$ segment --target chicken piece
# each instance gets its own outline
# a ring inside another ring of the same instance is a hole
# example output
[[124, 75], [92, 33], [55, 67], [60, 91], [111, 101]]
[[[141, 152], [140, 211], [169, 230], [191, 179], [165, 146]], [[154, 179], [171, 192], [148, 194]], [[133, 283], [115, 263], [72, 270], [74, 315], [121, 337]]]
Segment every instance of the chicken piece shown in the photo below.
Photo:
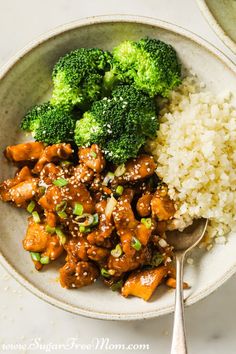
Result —
[[84, 261], [77, 262], [79, 263], [67, 262], [60, 270], [60, 282], [62, 287], [69, 288], [78, 288], [89, 285], [94, 283], [94, 281], [98, 278], [99, 274], [99, 270], [98, 269], [93, 263]]
[[148, 301], [154, 292], [156, 288], [160, 285], [162, 281], [167, 274], [167, 268], [164, 266], [156, 268], [142, 271], [138, 271], [133, 273], [129, 276], [121, 290], [121, 294], [125, 297], [127, 297], [130, 295], [142, 298], [146, 301]]
[[134, 159], [128, 161], [125, 165], [125, 173], [119, 177], [115, 178], [114, 181], [115, 184], [123, 184], [129, 182], [135, 182], [141, 179], [147, 178], [148, 177], [154, 174], [156, 166], [156, 165], [152, 156], [143, 154]]
[[38, 160], [44, 149], [44, 144], [40, 142], [26, 142], [28, 143], [17, 144], [19, 145], [8, 146], [4, 152], [7, 159], [14, 162]]
[[38, 173], [43, 169], [44, 165], [50, 162], [61, 160], [65, 160], [69, 158], [72, 154], [72, 149], [70, 144], [60, 143], [61, 144], [56, 144], [49, 146], [46, 147], [42, 152], [36, 165], [34, 166], [33, 173]]
[[101, 202], [97, 203], [95, 207], [97, 212], [99, 215], [99, 224], [97, 228], [92, 232], [88, 234], [87, 239], [90, 244], [100, 246], [104, 246], [104, 241], [111, 236], [114, 229], [114, 226], [112, 221], [109, 216], [106, 215], [105, 210], [106, 210], [107, 200], [102, 200]]
[[48, 187], [44, 195], [38, 200], [38, 204], [46, 211], [44, 212], [55, 212], [56, 210], [56, 206], [62, 202], [63, 201], [62, 188], [58, 187], [54, 185], [52, 185]]
[[86, 240], [85, 238], [81, 237], [74, 237], [65, 243], [64, 247], [67, 253], [67, 256], [66, 261], [71, 261], [75, 263], [76, 263], [81, 260], [86, 261], [88, 260], [87, 251], [89, 249], [90, 245]]
[[26, 251], [37, 252], [41, 252], [45, 251], [50, 237], [50, 234], [47, 233], [43, 224], [34, 223], [33, 218], [29, 218], [29, 222], [27, 230], [25, 237], [23, 241], [23, 246]]
[[21, 182], [28, 180], [32, 178], [33, 178], [29, 168], [27, 167], [29, 166], [24, 166], [22, 169], [17, 172], [14, 178], [5, 180], [0, 186], [0, 198], [4, 201], [10, 201], [9, 189], [18, 184]]
[[167, 187], [165, 186], [161, 186], [161, 187], [157, 189], [151, 201], [151, 204], [152, 216], [158, 218], [158, 220], [163, 221], [171, 219], [174, 215], [176, 211], [174, 203], [170, 198], [167, 192]]
[[62, 170], [63, 169], [59, 166], [54, 165], [56, 164], [51, 163], [47, 163], [42, 169], [40, 173], [40, 179], [43, 183], [42, 182], [42, 187], [45, 183], [46, 186], [52, 184], [52, 183], [58, 176]]
[[53, 185], [48, 187], [44, 195], [40, 198], [38, 202], [45, 210], [54, 212], [59, 204], [63, 201], [67, 202], [68, 206], [74, 208], [75, 203], [83, 204], [83, 212], [86, 213], [90, 213], [90, 214], [94, 212], [95, 206], [94, 202], [90, 194], [85, 185], [79, 182], [75, 184], [72, 180], [68, 180], [68, 184], [64, 187], [60, 187]]
[[31, 179], [21, 182], [18, 184], [9, 189], [8, 194], [9, 198], [8, 201], [12, 201], [13, 202], [18, 206], [24, 206], [25, 202], [33, 198], [34, 198], [38, 191], [38, 185], [39, 179], [37, 178], [31, 178]]
[[152, 232], [151, 228], [149, 229], [144, 225], [137, 220], [136, 220], [130, 203], [132, 199], [133, 195], [133, 190], [127, 189], [119, 199], [114, 211], [113, 214], [114, 221], [117, 232], [120, 237], [123, 251], [130, 256], [133, 255], [136, 251], [132, 244], [134, 240], [133, 237], [137, 238], [144, 245], [146, 245], [150, 237]]
[[119, 258], [116, 258], [111, 255], [109, 257], [108, 262], [107, 264], [109, 269], [115, 270], [115, 276], [119, 276], [129, 271], [134, 270], [141, 266], [142, 265], [150, 262], [152, 256], [151, 253], [150, 249], [148, 247], [144, 247], [144, 248], [132, 256], [130, 256], [126, 254], [121, 255]]
[[88, 257], [92, 260], [97, 262], [101, 262], [107, 259], [110, 254], [110, 251], [107, 249], [100, 247], [98, 247], [94, 245], [92, 245], [89, 249], [88, 247], [87, 253]]
[[152, 233], [152, 227], [148, 228], [143, 224], [141, 223], [139, 223], [136, 228], [135, 230], [135, 234], [136, 238], [140, 241], [142, 245], [146, 246], [148, 243]]
[[98, 145], [94, 144], [90, 146], [92, 147], [81, 147], [78, 152], [78, 155], [80, 162], [86, 165], [91, 169], [96, 172], [99, 173], [105, 168], [105, 159], [103, 154]]
[[138, 200], [136, 207], [138, 214], [142, 217], [146, 217], [150, 215], [151, 213], [151, 201], [153, 196], [150, 193], [146, 193], [142, 195]]
[[94, 171], [86, 165], [84, 164], [80, 164], [73, 168], [73, 177], [76, 178], [74, 179], [83, 183], [88, 183], [92, 181], [94, 176]]
[[55, 214], [56, 213], [54, 213], [50, 211], [45, 210], [45, 212], [46, 224], [50, 226], [51, 228], [55, 227], [57, 222], [57, 218]]
[[60, 242], [60, 241], [59, 237], [55, 234], [56, 235], [51, 235], [48, 239], [47, 246], [46, 244], [46, 248], [44, 251], [41, 255], [42, 257], [47, 256], [48, 256], [51, 261], [55, 260], [63, 253], [64, 249]]
[[[171, 277], [167, 279], [165, 283], [167, 286], [172, 288], [176, 289], [176, 279]], [[183, 282], [183, 289], [189, 289], [189, 285], [185, 282]]]

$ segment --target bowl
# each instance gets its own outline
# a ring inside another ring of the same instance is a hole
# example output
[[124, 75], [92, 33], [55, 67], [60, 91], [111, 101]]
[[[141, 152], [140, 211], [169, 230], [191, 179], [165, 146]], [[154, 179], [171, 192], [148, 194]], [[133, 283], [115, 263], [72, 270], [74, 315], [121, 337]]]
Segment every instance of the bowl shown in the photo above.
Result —
[[[236, 68], [221, 52], [205, 41], [193, 34], [177, 26], [150, 18], [127, 16], [104, 16], [82, 20], [65, 25], [44, 35], [17, 54], [2, 70], [0, 74], [0, 111], [1, 115], [0, 148], [1, 153], [7, 145], [15, 144], [26, 140], [26, 136], [20, 132], [19, 127], [20, 120], [30, 107], [47, 99], [51, 91], [51, 72], [54, 64], [60, 56], [75, 48], [82, 47], [98, 47], [109, 49], [126, 39], [137, 39], [148, 36], [161, 39], [173, 45], [187, 71], [195, 72], [201, 80], [205, 82], [208, 88], [214, 92], [226, 89], [233, 90], [236, 86]], [[33, 293], [47, 302], [70, 312], [94, 318], [112, 320], [134, 320], [155, 317], [172, 312], [174, 301], [174, 291], [168, 291], [163, 284], [157, 291], [149, 303], [137, 298], [124, 298], [116, 292], [112, 292], [99, 281], [92, 286], [87, 287], [77, 290], [66, 290], [60, 287], [58, 280], [58, 269], [64, 261], [63, 259], [48, 266], [46, 270], [39, 272], [34, 270], [29, 254], [22, 248], [22, 241], [26, 229], [27, 217], [26, 212], [17, 209], [6, 203], [0, 203], [0, 228], [1, 232], [0, 241], [0, 261], [13, 277]], [[185, 266], [185, 280], [191, 285], [191, 289], [185, 291], [186, 305], [190, 305], [210, 294], [228, 279], [236, 270], [236, 260], [235, 256], [236, 242], [236, 235], [229, 235], [227, 245], [215, 245], [211, 251], [207, 252], [197, 249], [192, 255], [195, 264]], [[0, 179], [3, 180], [12, 175], [14, 169], [0, 153]]]
[[236, 0], [196, 0], [202, 13], [205, 17], [209, 24], [215, 32], [230, 50], [236, 54]]

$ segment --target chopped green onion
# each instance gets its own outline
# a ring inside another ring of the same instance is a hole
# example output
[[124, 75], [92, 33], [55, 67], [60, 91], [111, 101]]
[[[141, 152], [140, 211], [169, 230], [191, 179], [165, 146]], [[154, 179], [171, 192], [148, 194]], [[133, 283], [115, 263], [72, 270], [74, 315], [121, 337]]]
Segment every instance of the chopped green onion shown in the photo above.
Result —
[[53, 183], [55, 186], [62, 187], [67, 185], [68, 183], [69, 182], [65, 179], [63, 178], [59, 178], [55, 180], [54, 179]]
[[80, 225], [79, 227], [79, 231], [82, 233], [84, 233], [86, 229], [85, 226]]
[[93, 215], [89, 214], [90, 213], [85, 213], [83, 214], [75, 217], [75, 220], [78, 225], [84, 226], [86, 227], [92, 225], [92, 224], [94, 220]]
[[97, 213], [93, 215], [93, 222], [91, 226], [96, 226], [99, 222], [99, 218]]
[[150, 229], [152, 225], [152, 221], [151, 218], [142, 218], [141, 221], [141, 223], [145, 225], [147, 229]]
[[105, 177], [102, 183], [102, 185], [103, 185], [107, 186], [109, 182], [113, 180], [114, 178], [114, 173], [110, 172], [108, 172]]
[[140, 250], [142, 246], [140, 242], [136, 237], [132, 237], [132, 240], [131, 245], [134, 249], [138, 251]]
[[39, 193], [42, 195], [44, 195], [46, 191], [46, 187], [42, 186], [40, 186], [39, 189]]
[[33, 211], [32, 214], [33, 219], [35, 223], [40, 223], [40, 217], [37, 211]]
[[79, 203], [75, 203], [74, 209], [73, 212], [74, 215], [81, 216], [83, 213], [83, 205]]
[[157, 253], [153, 255], [151, 260], [150, 264], [155, 267], [159, 266], [164, 260], [164, 259], [163, 255], [157, 252]]
[[119, 185], [118, 187], [117, 185], [116, 191], [115, 191], [117, 195], [121, 196], [123, 194], [124, 188], [123, 186]]
[[61, 167], [65, 167], [70, 165], [73, 163], [71, 161], [63, 160], [65, 161], [61, 161], [60, 164]]
[[47, 233], [54, 234], [56, 230], [55, 231], [55, 227], [51, 227], [48, 225], [47, 224], [45, 229]]
[[67, 202], [65, 200], [60, 203], [56, 205], [56, 210], [57, 212], [62, 211], [62, 212], [65, 211], [65, 210], [67, 206]]
[[115, 176], [118, 177], [122, 176], [125, 172], [126, 170], [124, 162], [123, 164], [119, 165], [116, 169], [114, 173]]
[[94, 159], [95, 158], [97, 157], [97, 153], [93, 151], [90, 152], [90, 157], [91, 155]]
[[63, 219], [66, 219], [67, 217], [67, 216], [66, 212], [62, 211], [58, 211], [60, 212], [57, 212], [58, 216]]
[[42, 258], [41, 256], [40, 263], [43, 264], [49, 264], [50, 262], [50, 258], [47, 256], [43, 256]]
[[107, 270], [103, 268], [101, 270], [101, 275], [104, 277], [109, 278], [111, 276]]
[[110, 289], [113, 291], [118, 291], [123, 285], [123, 280], [119, 280], [119, 281], [111, 285]]
[[32, 213], [35, 207], [35, 203], [36, 202], [32, 201], [28, 204], [27, 209], [27, 211], [30, 213]]
[[121, 247], [120, 244], [117, 244], [115, 248], [112, 250], [111, 251], [111, 255], [116, 258], [119, 258], [122, 254], [123, 252]]
[[40, 261], [41, 255], [40, 257], [40, 253], [34, 252], [30, 252], [32, 260], [36, 261]]
[[56, 233], [59, 238], [60, 242], [61, 245], [65, 244], [66, 240], [66, 236], [63, 232], [59, 227], [56, 227], [55, 229]]

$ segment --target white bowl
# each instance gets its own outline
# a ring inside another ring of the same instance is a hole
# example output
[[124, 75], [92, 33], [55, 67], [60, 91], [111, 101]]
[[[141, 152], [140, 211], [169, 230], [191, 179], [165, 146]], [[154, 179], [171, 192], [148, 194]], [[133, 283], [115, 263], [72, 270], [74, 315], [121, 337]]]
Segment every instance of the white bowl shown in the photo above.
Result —
[[[214, 92], [226, 89], [236, 89], [236, 70], [232, 63], [218, 50], [208, 43], [195, 35], [181, 28], [168, 23], [149, 18], [125, 16], [107, 16], [87, 19], [66, 25], [50, 32], [28, 46], [7, 64], [0, 74], [0, 107], [1, 113], [0, 152], [9, 144], [15, 144], [26, 139], [18, 129], [20, 120], [30, 106], [46, 99], [50, 92], [51, 86], [50, 78], [53, 65], [60, 56], [75, 48], [82, 47], [100, 47], [108, 50], [124, 39], [136, 39], [146, 36], [159, 38], [173, 45], [177, 51], [182, 62], [188, 70], [193, 70], [206, 84], [208, 88]], [[158, 289], [149, 303], [137, 298], [125, 299], [117, 293], [111, 291], [99, 281], [95, 285], [76, 290], [64, 290], [56, 280], [58, 276], [58, 269], [63, 260], [56, 262], [40, 272], [34, 270], [29, 254], [24, 251], [21, 243], [26, 227], [26, 213], [5, 203], [0, 203], [0, 223], [1, 227], [0, 246], [1, 253], [0, 260], [4, 267], [22, 284], [36, 295], [48, 302], [65, 310], [90, 317], [104, 319], [119, 319], [124, 320], [150, 318], [169, 313], [173, 310], [174, 298], [174, 293], [163, 286]], [[186, 304], [190, 305], [207, 296], [217, 288], [236, 271], [236, 235], [230, 235], [226, 245], [216, 245], [209, 253], [198, 250], [192, 255], [194, 259], [194, 266], [185, 265], [185, 279], [193, 287], [185, 292]], [[13, 169], [1, 153], [0, 158], [1, 169], [0, 178], [2, 180], [12, 175]]]
[[202, 13], [205, 17], [209, 24], [215, 32], [225, 44], [228, 47], [236, 54], [236, 0], [196, 0]]

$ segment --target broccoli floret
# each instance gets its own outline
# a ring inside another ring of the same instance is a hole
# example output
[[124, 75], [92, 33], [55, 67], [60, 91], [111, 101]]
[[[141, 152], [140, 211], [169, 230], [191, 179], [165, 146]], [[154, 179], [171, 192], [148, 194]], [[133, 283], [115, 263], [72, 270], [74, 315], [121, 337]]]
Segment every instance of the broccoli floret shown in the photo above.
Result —
[[88, 146], [94, 143], [99, 144], [104, 151], [107, 159], [116, 163], [121, 163], [132, 157], [136, 156], [140, 147], [143, 145], [147, 137], [155, 137], [159, 125], [157, 117], [156, 107], [153, 99], [144, 93], [137, 90], [134, 86], [125, 85], [121, 85], [112, 90], [110, 98], [105, 97], [101, 100], [93, 103], [89, 112], [86, 112], [81, 120], [77, 121], [75, 132], [75, 141], [78, 146]]
[[104, 148], [105, 155], [107, 159], [118, 165], [125, 162], [130, 158], [134, 158], [137, 156], [138, 152], [142, 145], [144, 145], [145, 141], [145, 136], [141, 135], [127, 134], [125, 133], [122, 135], [117, 139], [113, 139], [107, 142], [106, 146]]
[[34, 106], [25, 116], [21, 122], [21, 129], [27, 131], [32, 131], [32, 132], [36, 130], [39, 124], [39, 117], [45, 114], [48, 110], [50, 106], [50, 103], [46, 102], [47, 103], [42, 103], [44, 104]]
[[51, 102], [54, 105], [66, 105], [71, 107], [76, 105], [81, 107], [89, 104], [95, 100], [99, 99], [103, 88], [103, 78], [106, 70], [110, 68], [111, 55], [109, 52], [94, 48], [94, 49], [81, 48], [71, 52], [60, 58], [54, 67], [52, 76], [54, 87]]
[[64, 107], [58, 106], [53, 106], [49, 103], [44, 103], [44, 104], [35, 106], [32, 110], [28, 112], [21, 122], [21, 128], [27, 131], [31, 131], [35, 139], [35, 140], [44, 142], [47, 144], [54, 144], [62, 142], [68, 142], [73, 141], [74, 131], [76, 120], [72, 112]]
[[137, 88], [147, 93], [152, 97], [158, 94], [167, 97], [172, 89], [181, 83], [181, 68], [177, 58], [176, 52], [172, 46], [159, 40], [146, 38], [138, 41], [137, 42], [129, 40], [123, 42], [113, 50], [113, 62], [111, 71], [105, 75], [106, 87], [113, 86], [118, 80], [127, 83], [134, 83]]
[[103, 124], [98, 121], [94, 115], [90, 112], [85, 112], [82, 119], [81, 119], [76, 122], [74, 140], [75, 138], [75, 143], [79, 146], [89, 146], [93, 143], [101, 144], [104, 140], [104, 133]]

